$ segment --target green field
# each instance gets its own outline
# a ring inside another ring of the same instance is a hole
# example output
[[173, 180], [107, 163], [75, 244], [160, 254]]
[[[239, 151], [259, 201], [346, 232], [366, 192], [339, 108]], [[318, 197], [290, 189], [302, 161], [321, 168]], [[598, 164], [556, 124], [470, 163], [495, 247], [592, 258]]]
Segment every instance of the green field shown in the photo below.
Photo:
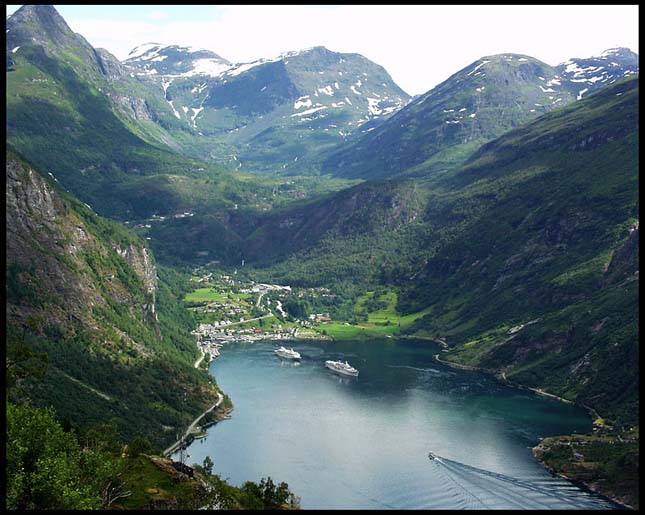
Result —
[[[224, 302], [240, 304], [247, 304], [240, 301], [249, 299], [252, 295], [248, 293], [228, 293], [224, 294], [217, 292], [216, 288], [209, 287], [205, 288], [201, 288], [189, 293], [185, 296], [184, 300], [190, 302]], [[238, 301], [235, 299], [241, 299]]]
[[[396, 293], [391, 291], [380, 295], [375, 299], [375, 292], [368, 292], [357, 299], [354, 311], [358, 314], [367, 312], [367, 321], [354, 325], [348, 325], [336, 322], [321, 324], [315, 330], [321, 334], [325, 334], [337, 340], [344, 340], [379, 337], [398, 336], [418, 319], [432, 312], [430, 308], [401, 317], [396, 311], [396, 307], [398, 300]], [[379, 305], [380, 309], [369, 312], [369, 305]]]

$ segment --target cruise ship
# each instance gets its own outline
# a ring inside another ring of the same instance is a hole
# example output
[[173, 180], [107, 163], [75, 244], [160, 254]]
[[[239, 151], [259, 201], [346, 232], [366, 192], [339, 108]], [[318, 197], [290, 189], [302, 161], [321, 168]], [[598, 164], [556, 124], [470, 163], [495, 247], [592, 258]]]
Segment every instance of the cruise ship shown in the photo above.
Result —
[[274, 351], [279, 357], [287, 359], [292, 359], [297, 360], [301, 359], [301, 355], [296, 351], [295, 352], [292, 348], [288, 349], [283, 346], [280, 346], [280, 348]]
[[335, 372], [345, 375], [354, 376], [358, 376], [359, 373], [357, 369], [348, 364], [348, 362], [334, 361], [328, 360], [325, 362], [325, 366]]

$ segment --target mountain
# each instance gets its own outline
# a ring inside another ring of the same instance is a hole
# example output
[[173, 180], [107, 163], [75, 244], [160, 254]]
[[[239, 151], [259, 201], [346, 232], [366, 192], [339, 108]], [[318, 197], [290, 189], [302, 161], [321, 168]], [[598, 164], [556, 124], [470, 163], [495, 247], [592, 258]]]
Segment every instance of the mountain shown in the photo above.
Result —
[[272, 280], [300, 286], [317, 286], [342, 281], [358, 284], [378, 282], [383, 271], [382, 262], [407, 262], [408, 256], [413, 260], [425, 240], [418, 233], [417, 221], [423, 214], [427, 201], [425, 191], [408, 181], [369, 181], [356, 186], [267, 212], [230, 212], [225, 216], [210, 215], [173, 220], [153, 224], [146, 232], [151, 246], [160, 259], [180, 264], [201, 263], [217, 260], [228, 266], [236, 266], [243, 260], [249, 265], [257, 267], [270, 267]]
[[168, 215], [192, 211], [206, 204], [225, 208], [244, 203], [256, 203], [256, 195], [270, 196], [274, 185], [227, 172], [203, 161], [181, 155], [177, 150], [179, 146], [164, 127], [178, 122], [166, 100], [156, 87], [133, 76], [117, 59], [106, 51], [93, 49], [81, 36], [74, 34], [51, 6], [34, 5], [22, 7], [7, 19], [7, 55], [11, 57], [6, 73], [7, 87], [7, 142], [38, 167], [46, 168], [67, 189], [100, 214], [124, 220], [148, 218], [153, 214]]
[[203, 49], [197, 49], [190, 47], [183, 47], [175, 45], [163, 45], [155, 43], [148, 43], [134, 48], [123, 63], [127, 67], [136, 69], [138, 75], [155, 75], [177, 77], [189, 77], [195, 75], [208, 75], [216, 77], [222, 72], [228, 69], [232, 66], [230, 62], [211, 51]]
[[[7, 325], [9, 349], [24, 347], [47, 355], [48, 365], [45, 377], [28, 385], [29, 398], [39, 406], [53, 405], [60, 416], [81, 427], [117, 416], [120, 433], [128, 440], [137, 435], [145, 435], [158, 446], [173, 441], [177, 430], [186, 425], [191, 414], [203, 411], [217, 399], [216, 390], [205, 375], [192, 366], [199, 353], [189, 332], [191, 322], [179, 304], [182, 293], [173, 284], [176, 280], [170, 271], [159, 271], [145, 241], [116, 223], [101, 218], [80, 202], [60, 189], [49, 173], [45, 175], [10, 151], [6, 160], [7, 274]], [[182, 403], [181, 390], [187, 393], [186, 402]]]
[[634, 366], [638, 355], [638, 76], [599, 89], [594, 95], [552, 112], [481, 147], [464, 166], [435, 180], [430, 188], [438, 195], [429, 204], [427, 219], [448, 221], [452, 235], [416, 274], [413, 285], [402, 294], [400, 307], [407, 313], [429, 308], [430, 313], [413, 327], [445, 338], [451, 348], [443, 359], [495, 371], [510, 380], [586, 404], [622, 424], [633, 424], [638, 418], [638, 368]]
[[[419, 316], [406, 330], [408, 335], [441, 338], [451, 348], [440, 357], [460, 364], [485, 368], [513, 382], [545, 391], [588, 405], [620, 424], [633, 424], [638, 414], [638, 369], [633, 366], [638, 350], [638, 76], [631, 77], [598, 90], [591, 96], [547, 113], [481, 146], [463, 165], [420, 184], [412, 180], [367, 181], [352, 188], [274, 212], [219, 220], [220, 230], [211, 232], [204, 220], [189, 219], [151, 228], [151, 244], [171, 251], [165, 241], [183, 249], [195, 241], [214, 252], [207, 258], [238, 265], [243, 257], [257, 279], [299, 286], [326, 286], [351, 298], [358, 291], [387, 287], [397, 293], [400, 316]], [[224, 249], [231, 250], [227, 262]]]
[[[576, 62], [583, 66], [590, 63], [574, 59], [558, 67], [553, 67], [528, 56], [517, 54], [501, 54], [481, 58], [452, 76], [425, 94], [420, 96], [368, 134], [362, 135], [331, 151], [322, 163], [322, 172], [338, 176], [368, 179], [391, 177], [401, 175], [424, 177], [443, 172], [462, 162], [482, 143], [549, 111], [568, 104], [580, 97], [581, 83], [571, 82], [583, 79], [575, 78]], [[611, 75], [599, 81], [597, 76], [586, 77], [584, 83], [589, 92], [637, 69], [637, 61], [622, 51], [622, 57], [617, 59]], [[611, 53], [600, 58], [605, 63]], [[584, 69], [591, 72], [591, 66]]]
[[[183, 47], [148, 44], [135, 48], [123, 63], [133, 74], [160, 87], [180, 124], [181, 132], [174, 135], [186, 151], [198, 157], [212, 159], [221, 164], [256, 171], [302, 171], [298, 163], [310, 159], [317, 150], [337, 143], [352, 131], [368, 131], [375, 123], [405, 105], [410, 97], [395, 84], [384, 69], [360, 55], [335, 52], [319, 47], [285, 53], [275, 58], [232, 64], [213, 53]], [[214, 145], [223, 150], [218, 153], [211, 152]]]
[[638, 55], [625, 48], [612, 48], [604, 51], [600, 56], [581, 59], [577, 58], [570, 59], [556, 67], [560, 75], [566, 80], [565, 85], [578, 99], [591, 94], [598, 89], [630, 75], [638, 74]]

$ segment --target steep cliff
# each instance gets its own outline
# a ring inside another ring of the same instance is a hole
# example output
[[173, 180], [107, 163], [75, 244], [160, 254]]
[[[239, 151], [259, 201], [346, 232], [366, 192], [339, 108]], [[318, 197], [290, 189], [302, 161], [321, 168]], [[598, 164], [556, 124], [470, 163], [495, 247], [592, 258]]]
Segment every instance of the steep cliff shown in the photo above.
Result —
[[[20, 344], [47, 355], [48, 363], [46, 378], [28, 385], [30, 397], [38, 404], [54, 406], [59, 414], [80, 425], [103, 421], [116, 416], [123, 436], [144, 434], [159, 444], [169, 441], [192, 414], [198, 414], [216, 398], [215, 390], [206, 377], [192, 367], [197, 351], [185, 320], [178, 321], [175, 314], [157, 312], [156, 302], [160, 294], [166, 306], [176, 303], [172, 290], [159, 279], [153, 256], [144, 241], [125, 229], [94, 214], [91, 209], [61, 190], [53, 179], [41, 174], [11, 151], [7, 156], [6, 171], [7, 311], [9, 342]], [[181, 386], [187, 392], [186, 400], [177, 392]]]

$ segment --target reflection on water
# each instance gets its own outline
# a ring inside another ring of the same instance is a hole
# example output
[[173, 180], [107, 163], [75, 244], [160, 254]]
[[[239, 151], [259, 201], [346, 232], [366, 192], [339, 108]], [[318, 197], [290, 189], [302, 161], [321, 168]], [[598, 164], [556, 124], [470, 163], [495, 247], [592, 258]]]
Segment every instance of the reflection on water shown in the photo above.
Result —
[[[608, 502], [581, 491], [568, 482], [551, 477], [534, 459], [530, 450], [542, 437], [591, 430], [591, 422], [583, 409], [509, 388], [482, 374], [450, 369], [431, 360], [438, 347], [424, 342], [388, 340], [384, 342], [295, 342], [293, 348], [303, 356], [300, 362], [277, 359], [272, 342], [227, 344], [209, 368], [235, 405], [232, 418], [209, 428], [207, 437], [189, 448], [192, 463], [201, 463], [206, 456], [213, 458], [215, 471], [235, 484], [268, 476], [288, 483], [304, 508], [353, 509], [512, 509], [517, 508], [566, 509], [579, 508], [594, 509], [611, 507]], [[327, 359], [348, 361], [361, 372], [358, 377], [341, 376], [323, 367]], [[428, 451], [436, 453], [442, 460], [428, 461]]]

